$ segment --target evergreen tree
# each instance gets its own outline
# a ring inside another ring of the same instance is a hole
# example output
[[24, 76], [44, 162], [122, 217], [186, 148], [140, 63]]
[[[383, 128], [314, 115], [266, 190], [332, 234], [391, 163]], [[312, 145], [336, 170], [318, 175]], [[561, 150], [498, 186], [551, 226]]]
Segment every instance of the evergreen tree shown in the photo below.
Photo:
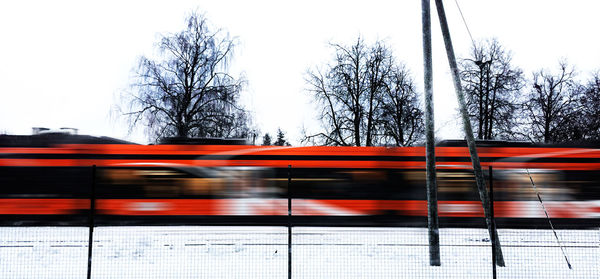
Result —
[[271, 140], [271, 136], [267, 133], [266, 133], [263, 138], [263, 142], [262, 145], [264, 146], [268, 146], [272, 145]]
[[278, 127], [277, 134], [277, 139], [274, 143], [274, 145], [279, 146], [290, 146], [290, 144], [286, 141], [285, 137], [285, 133], [279, 128]]

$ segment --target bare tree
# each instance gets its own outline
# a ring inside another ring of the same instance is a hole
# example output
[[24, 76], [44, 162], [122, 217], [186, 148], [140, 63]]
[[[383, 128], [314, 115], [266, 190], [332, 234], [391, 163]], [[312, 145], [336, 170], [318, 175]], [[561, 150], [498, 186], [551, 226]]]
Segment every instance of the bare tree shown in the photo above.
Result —
[[520, 103], [519, 96], [524, 83], [522, 70], [512, 65], [512, 54], [508, 51], [495, 39], [478, 42], [472, 46], [470, 57], [461, 60], [460, 66], [461, 70], [460, 75], [467, 100], [467, 107], [471, 120], [475, 123], [477, 139], [509, 139], [514, 138], [513, 129], [517, 126], [518, 120], [515, 114]]
[[583, 109], [581, 118], [582, 122], [583, 132], [582, 138], [586, 140], [600, 141], [600, 70], [593, 73], [591, 78], [585, 86], [584, 91], [581, 97], [581, 104]]
[[[319, 116], [323, 127], [321, 132], [306, 136], [304, 141], [327, 145], [355, 146], [385, 144], [404, 145], [413, 143], [415, 139], [422, 135], [422, 130], [415, 129], [412, 133], [403, 131], [406, 127], [405, 122], [388, 122], [393, 118], [392, 113], [412, 112], [421, 111], [412, 102], [410, 110], [406, 103], [396, 102], [402, 106], [400, 111], [391, 111], [398, 108], [383, 105], [392, 100], [399, 101], [397, 94], [402, 93], [396, 89], [404, 87], [395, 83], [409, 80], [398, 78], [398, 71], [406, 68], [395, 66], [394, 59], [389, 48], [379, 41], [372, 46], [367, 46], [359, 36], [355, 44], [347, 46], [332, 43], [335, 53], [335, 61], [323, 70], [308, 71], [307, 83], [320, 108]], [[397, 120], [406, 122], [406, 118], [416, 117], [416, 122], [420, 121], [422, 113], [410, 114]], [[397, 136], [400, 128], [403, 140], [395, 141], [391, 140], [395, 134]], [[415, 99], [405, 98], [405, 100], [417, 101]]]
[[559, 64], [559, 70], [556, 74], [543, 70], [534, 73], [533, 78], [532, 87], [527, 100], [524, 104], [525, 113], [527, 114], [531, 128], [529, 135], [530, 139], [547, 143], [571, 141], [581, 139], [582, 135], [581, 126], [580, 122], [582, 109], [579, 102], [582, 90], [581, 86], [576, 82], [574, 69], [562, 60]]
[[394, 61], [390, 50], [380, 42], [376, 42], [374, 46], [369, 49], [367, 55], [365, 63], [366, 89], [366, 100], [362, 102], [366, 108], [366, 114], [364, 123], [365, 143], [366, 146], [371, 146], [377, 143], [378, 138], [381, 128], [385, 129], [389, 128], [393, 129], [396, 127], [389, 127], [381, 117], [384, 109], [384, 98], [389, 94], [384, 94], [391, 91], [388, 82], [394, 82], [389, 78], [393, 76]]
[[385, 81], [385, 89], [381, 96], [381, 108], [380, 119], [381, 143], [386, 145], [405, 146], [409, 146], [421, 139], [424, 133], [424, 127], [423, 120], [424, 114], [420, 107], [418, 96], [415, 90], [414, 82], [409, 72], [404, 65], [392, 67]]
[[132, 126], [142, 123], [146, 125], [149, 136], [155, 139], [172, 136], [183, 137], [250, 137], [249, 115], [238, 103], [239, 96], [243, 81], [235, 78], [227, 73], [228, 61], [231, 57], [236, 41], [220, 31], [212, 31], [205, 17], [193, 12], [187, 19], [186, 29], [178, 33], [164, 35], [158, 44], [161, 60], [155, 60], [145, 57], [140, 58], [136, 81], [132, 86], [135, 92], [128, 100], [130, 107], [128, 114]]
[[308, 137], [308, 139], [316, 138], [321, 140], [324, 145], [341, 145], [345, 146], [352, 145], [361, 146], [361, 124], [364, 110], [363, 106], [366, 81], [365, 73], [367, 50], [362, 39], [358, 38], [357, 42], [349, 47], [333, 44], [336, 54], [335, 64], [329, 65], [325, 73], [318, 70], [314, 72], [309, 71], [307, 81], [316, 100], [321, 106], [320, 118], [323, 123], [324, 131]]

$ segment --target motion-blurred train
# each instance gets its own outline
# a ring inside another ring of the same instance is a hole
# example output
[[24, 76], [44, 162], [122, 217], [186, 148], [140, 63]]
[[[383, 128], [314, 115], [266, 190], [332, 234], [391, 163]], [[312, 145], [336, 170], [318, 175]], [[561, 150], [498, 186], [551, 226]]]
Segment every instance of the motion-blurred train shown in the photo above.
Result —
[[[0, 135], [0, 225], [88, 225], [93, 200], [95, 225], [193, 224], [228, 225], [281, 225], [372, 226], [425, 226], [427, 211], [425, 184], [425, 147], [396, 148], [376, 147], [283, 147], [246, 145], [236, 140], [184, 140], [172, 139], [156, 145], [138, 145], [110, 138], [54, 133], [26, 136]], [[550, 227], [541, 201], [554, 225], [559, 228], [582, 227], [591, 228], [600, 227], [600, 148], [540, 145], [530, 143], [486, 141], [478, 143], [478, 152], [487, 178], [489, 165], [493, 167], [494, 204], [496, 221], [499, 227]], [[484, 226], [483, 213], [465, 141], [442, 141], [436, 149], [440, 226]], [[291, 198], [291, 217], [288, 216], [288, 198]]]

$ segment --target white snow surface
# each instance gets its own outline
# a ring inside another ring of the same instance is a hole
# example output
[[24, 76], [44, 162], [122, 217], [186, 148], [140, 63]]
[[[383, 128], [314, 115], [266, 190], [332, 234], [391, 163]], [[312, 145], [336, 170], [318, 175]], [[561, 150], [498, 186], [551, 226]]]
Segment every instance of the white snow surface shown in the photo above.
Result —
[[[288, 227], [230, 227], [182, 226], [178, 227], [98, 227], [94, 229], [94, 242], [92, 258], [92, 278], [288, 278]], [[427, 228], [347, 228], [293, 227], [292, 232], [292, 278], [492, 278], [491, 247], [487, 231], [483, 229], [440, 229], [441, 256], [442, 266], [435, 267], [429, 266]], [[600, 278], [600, 230], [558, 230], [557, 234], [571, 264], [570, 270], [552, 231], [500, 229], [499, 235], [507, 267], [497, 267], [498, 278]], [[0, 278], [86, 278], [88, 257], [88, 227], [0, 227]]]

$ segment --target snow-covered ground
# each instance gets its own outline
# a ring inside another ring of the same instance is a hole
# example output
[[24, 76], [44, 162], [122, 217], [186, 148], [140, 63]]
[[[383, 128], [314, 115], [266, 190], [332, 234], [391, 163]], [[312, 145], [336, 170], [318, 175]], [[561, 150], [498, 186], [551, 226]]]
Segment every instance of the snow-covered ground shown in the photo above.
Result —
[[[287, 227], [98, 227], [94, 233], [92, 278], [287, 278], [288, 250]], [[427, 230], [423, 228], [327, 228], [297, 227], [293, 230], [292, 278], [491, 278], [492, 274], [490, 243], [485, 229], [440, 229], [442, 266], [438, 267], [429, 266], [427, 239]], [[569, 268], [552, 232], [548, 230], [501, 230], [499, 234], [507, 266], [497, 268], [498, 278], [600, 278], [600, 230], [562, 230], [557, 233], [573, 268]], [[88, 228], [42, 227], [1, 227], [0, 232], [0, 278], [85, 278], [87, 273]]]

